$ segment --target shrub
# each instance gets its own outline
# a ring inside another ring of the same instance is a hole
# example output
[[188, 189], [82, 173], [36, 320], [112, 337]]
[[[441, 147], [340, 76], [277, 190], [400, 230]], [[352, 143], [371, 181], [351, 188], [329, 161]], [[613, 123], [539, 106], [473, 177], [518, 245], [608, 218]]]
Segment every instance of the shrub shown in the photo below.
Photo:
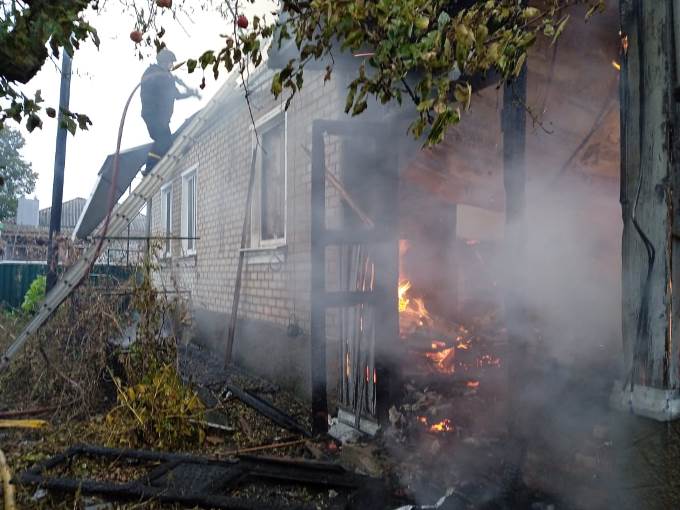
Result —
[[143, 381], [133, 386], [124, 387], [120, 379], [113, 377], [118, 391], [118, 405], [107, 414], [106, 421], [115, 445], [130, 447], [152, 446], [163, 449], [178, 449], [199, 445], [203, 442], [205, 434], [202, 424], [205, 409], [197, 394], [190, 387], [184, 386], [173, 365], [167, 364], [146, 375]]
[[42, 275], [35, 278], [31, 284], [25, 295], [21, 308], [24, 313], [29, 314], [36, 313], [38, 306], [45, 296], [46, 288], [46, 277]]

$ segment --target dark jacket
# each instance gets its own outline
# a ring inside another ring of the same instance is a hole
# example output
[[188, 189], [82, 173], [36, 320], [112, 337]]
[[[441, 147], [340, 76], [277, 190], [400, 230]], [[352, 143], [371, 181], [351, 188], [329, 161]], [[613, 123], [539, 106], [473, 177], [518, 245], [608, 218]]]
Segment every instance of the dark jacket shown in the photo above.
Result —
[[142, 117], [146, 122], [168, 124], [172, 116], [174, 109], [174, 102], [178, 95], [178, 91], [175, 84], [175, 80], [172, 74], [158, 65], [154, 63], [143, 73], [141, 87]]

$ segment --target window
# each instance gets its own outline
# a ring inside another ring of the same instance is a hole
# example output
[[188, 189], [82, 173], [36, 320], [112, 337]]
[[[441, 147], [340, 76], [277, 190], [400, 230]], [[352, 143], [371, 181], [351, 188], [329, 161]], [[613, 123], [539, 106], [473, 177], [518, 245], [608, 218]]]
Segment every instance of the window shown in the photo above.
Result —
[[196, 218], [197, 214], [196, 199], [197, 194], [196, 187], [196, 169], [193, 167], [182, 174], [182, 244], [184, 252], [189, 255], [196, 253]]
[[286, 122], [286, 114], [277, 109], [261, 121], [257, 127], [259, 133], [261, 145], [258, 149], [257, 160], [257, 172], [256, 187], [254, 191], [251, 230], [251, 248], [257, 248], [277, 247], [285, 244], [286, 232], [286, 177], [287, 169], [286, 146], [287, 141]]
[[166, 257], [170, 256], [171, 250], [171, 243], [170, 238], [172, 234], [172, 184], [169, 184], [161, 188], [161, 222], [163, 235], [165, 239], [163, 245], [163, 256]]

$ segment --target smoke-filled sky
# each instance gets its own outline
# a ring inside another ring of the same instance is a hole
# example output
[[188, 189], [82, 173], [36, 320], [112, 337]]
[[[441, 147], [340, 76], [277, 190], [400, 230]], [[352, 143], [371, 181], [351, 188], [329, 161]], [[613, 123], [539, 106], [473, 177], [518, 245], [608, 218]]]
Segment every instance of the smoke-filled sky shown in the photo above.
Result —
[[[117, 131], [125, 102], [147, 66], [155, 60], [152, 49], [147, 48], [144, 60], [140, 61], [129, 35], [134, 28], [134, 16], [130, 13], [123, 13], [117, 2], [109, 2], [104, 14], [90, 16], [90, 21], [98, 30], [101, 40], [99, 50], [91, 43], [82, 46], [74, 57], [70, 107], [71, 111], [88, 114], [93, 123], [89, 130], [68, 137], [63, 200], [79, 197], [88, 197], [95, 183], [97, 173], [106, 156], [115, 150]], [[169, 12], [162, 13], [158, 24], [166, 29], [165, 42], [176, 54], [179, 61], [198, 57], [205, 49], [218, 49], [221, 41], [219, 34], [228, 33], [231, 28], [218, 13], [201, 11], [197, 7], [196, 12], [181, 14], [174, 21]], [[34, 196], [39, 199], [41, 208], [49, 207], [51, 203], [55, 142], [57, 126], [56, 121], [45, 116], [43, 129], [29, 133], [21, 128], [27, 142], [23, 153], [39, 176]], [[35, 78], [23, 88], [29, 97], [39, 88], [47, 106], [58, 106], [61, 62], [49, 59]], [[141, 105], [138, 92], [131, 104], [125, 124], [122, 147], [131, 147], [151, 141], [141, 117]], [[190, 115], [203, 106], [217, 90], [227, 76], [221, 75], [217, 84], [212, 77], [212, 73], [208, 73], [201, 100], [190, 98], [176, 103], [171, 128], [175, 129]], [[190, 75], [179, 69], [176, 74], [191, 87], [198, 87], [201, 77], [200, 71]], [[268, 8], [267, 0], [258, 0], [249, 10], [259, 13]]]

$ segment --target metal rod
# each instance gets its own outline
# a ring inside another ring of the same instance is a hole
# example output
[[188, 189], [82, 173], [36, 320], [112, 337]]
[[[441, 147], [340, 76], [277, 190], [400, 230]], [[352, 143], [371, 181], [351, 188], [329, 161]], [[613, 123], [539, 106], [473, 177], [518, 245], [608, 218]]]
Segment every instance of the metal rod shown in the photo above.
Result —
[[[138, 240], [142, 241], [151, 240], [200, 240], [200, 237], [193, 237], [171, 236], [132, 236], [128, 237], [124, 236], [105, 236], [104, 239], [109, 240]], [[93, 236], [92, 239], [101, 239], [103, 236]]]

